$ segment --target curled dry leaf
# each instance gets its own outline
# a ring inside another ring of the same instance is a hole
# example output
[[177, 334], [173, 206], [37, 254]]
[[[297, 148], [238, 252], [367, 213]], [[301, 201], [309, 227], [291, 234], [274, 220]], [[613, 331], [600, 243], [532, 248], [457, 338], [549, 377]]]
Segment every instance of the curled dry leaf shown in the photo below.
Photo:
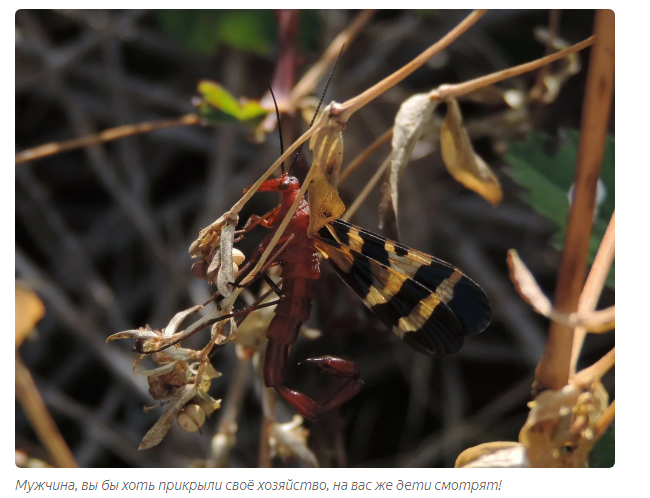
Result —
[[[562, 87], [567, 80], [574, 75], [580, 72], [581, 68], [580, 58], [578, 53], [572, 53], [561, 59], [554, 65], [548, 66], [548, 71], [544, 76], [543, 81], [545, 91], [539, 96], [533, 96], [540, 99], [545, 104], [549, 104], [555, 101]], [[536, 27], [533, 33], [535, 38], [541, 43], [548, 44], [550, 35], [547, 27]], [[556, 35], [552, 40], [551, 46], [554, 50], [559, 51], [569, 48], [570, 44]]]
[[212, 282], [216, 271], [219, 267], [222, 254], [220, 253], [222, 232], [226, 227], [231, 226], [236, 227], [239, 220], [238, 215], [228, 212], [207, 227], [200, 230], [197, 239], [190, 244], [189, 253], [192, 259], [199, 259], [192, 266], [192, 273], [195, 277]]
[[526, 468], [530, 466], [526, 454], [525, 448], [521, 443], [513, 442], [503, 442], [499, 441], [486, 443], [470, 448], [462, 452], [457, 459], [455, 464], [455, 468]]
[[608, 405], [608, 394], [601, 384], [595, 381], [590, 390], [582, 391], [575, 386], [569, 385], [560, 390], [548, 390], [541, 393], [529, 405], [531, 409], [526, 423], [520, 432], [519, 439], [526, 449], [527, 455], [532, 467], [575, 468], [586, 466], [589, 453], [595, 442], [594, 428]]
[[171, 427], [178, 414], [183, 408], [196, 394], [196, 387], [193, 385], [185, 385], [176, 392], [168, 404], [168, 408], [151, 429], [145, 434], [139, 447], [139, 450], [149, 449], [159, 444], [165, 436]]
[[441, 130], [441, 151], [444, 162], [450, 174], [460, 183], [479, 194], [491, 204], [495, 206], [501, 202], [503, 194], [499, 180], [482, 158], [475, 153], [472, 146], [467, 132], [462, 123], [462, 117], [459, 105], [455, 98], [447, 101], [447, 112]]
[[313, 154], [313, 161], [312, 168], [315, 168], [308, 190], [309, 194], [310, 222], [308, 233], [309, 238], [329, 222], [341, 216], [345, 210], [345, 206], [338, 194], [338, 181], [343, 158], [343, 137], [342, 132], [345, 125], [334, 118], [329, 117], [330, 104], [322, 113], [318, 121], [328, 120], [312, 136], [309, 143], [309, 148]]
[[15, 348], [17, 349], [22, 343], [25, 338], [34, 328], [37, 322], [41, 320], [45, 314], [45, 308], [41, 300], [34, 292], [20, 284], [16, 282], [15, 287]]
[[510, 278], [514, 285], [516, 290], [522, 299], [533, 307], [535, 311], [552, 320], [573, 327], [583, 327], [590, 332], [598, 333], [612, 330], [615, 325], [615, 310], [614, 306], [604, 310], [567, 313], [562, 313], [554, 310], [552, 304], [539, 287], [534, 277], [519, 257], [516, 251], [511, 249], [508, 253], [507, 259]]
[[217, 277], [216, 285], [221, 295], [227, 297], [231, 295], [232, 291], [231, 283], [234, 282], [233, 265], [233, 248], [235, 229], [235, 225], [230, 221], [223, 229], [221, 235], [221, 243], [219, 252], [221, 261], [224, 262], [220, 267]]
[[309, 431], [302, 426], [303, 422], [303, 418], [299, 415], [294, 415], [293, 419], [289, 422], [282, 424], [274, 423], [270, 437], [271, 456], [278, 456], [284, 460], [293, 459], [297, 459], [307, 466], [312, 468], [319, 467], [318, 461], [315, 455], [307, 446], [307, 439], [309, 435]]
[[399, 241], [399, 235], [397, 221], [398, 197], [398, 186], [399, 176], [408, 163], [415, 146], [422, 136], [427, 125], [431, 120], [432, 115], [437, 105], [437, 101], [432, 101], [428, 94], [416, 94], [403, 102], [395, 118], [395, 123], [393, 127], [391, 164], [381, 189], [381, 198], [379, 206], [379, 227], [385, 229], [387, 236]]

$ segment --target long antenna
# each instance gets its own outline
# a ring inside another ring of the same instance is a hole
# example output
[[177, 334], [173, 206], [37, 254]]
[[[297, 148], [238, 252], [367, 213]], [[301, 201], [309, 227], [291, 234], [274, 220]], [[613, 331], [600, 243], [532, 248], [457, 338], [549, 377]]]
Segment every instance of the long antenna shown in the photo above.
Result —
[[[279, 134], [279, 138], [281, 151], [281, 156], [284, 152], [283, 139], [281, 127], [281, 119], [276, 99], [271, 86], [269, 82], [264, 77], [264, 80], [269, 90], [273, 100], [276, 113], [277, 122]], [[283, 161], [282, 166], [283, 173], [285, 173], [285, 165]]]
[[[334, 63], [331, 71], [327, 81], [322, 95], [316, 110], [313, 116], [310, 124], [308, 128], [309, 130], [315, 121], [332, 78], [336, 67], [339, 60], [345, 47], [345, 44], [343, 44], [339, 53]], [[297, 150], [292, 163], [288, 171], [290, 173], [296, 162], [299, 156], [301, 151], [304, 143], [299, 146]]]

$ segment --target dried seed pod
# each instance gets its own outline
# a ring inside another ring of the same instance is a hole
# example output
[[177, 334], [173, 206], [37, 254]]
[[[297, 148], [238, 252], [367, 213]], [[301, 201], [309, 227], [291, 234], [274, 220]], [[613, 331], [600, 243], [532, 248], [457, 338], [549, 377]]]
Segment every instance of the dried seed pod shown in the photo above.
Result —
[[177, 422], [182, 429], [188, 432], [196, 432], [202, 427], [205, 422], [205, 413], [199, 405], [192, 403], [190, 403], [181, 410], [177, 416]]
[[243, 252], [242, 252], [236, 248], [233, 248], [232, 250], [233, 262], [238, 265], [240, 265], [245, 260], [245, 256]]

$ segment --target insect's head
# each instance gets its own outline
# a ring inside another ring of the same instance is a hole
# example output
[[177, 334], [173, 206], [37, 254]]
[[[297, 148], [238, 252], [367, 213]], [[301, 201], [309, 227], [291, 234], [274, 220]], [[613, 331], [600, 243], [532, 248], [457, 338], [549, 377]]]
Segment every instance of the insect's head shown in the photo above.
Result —
[[299, 190], [300, 186], [298, 179], [296, 177], [286, 174], [284, 174], [278, 178], [267, 180], [261, 184], [258, 190], [259, 192], [270, 191], [287, 192]]

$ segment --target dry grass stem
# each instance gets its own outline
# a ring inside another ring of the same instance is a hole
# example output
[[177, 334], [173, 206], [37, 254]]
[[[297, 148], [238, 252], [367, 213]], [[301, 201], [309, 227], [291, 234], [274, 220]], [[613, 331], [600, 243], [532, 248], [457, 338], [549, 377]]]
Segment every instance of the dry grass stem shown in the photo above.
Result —
[[367, 24], [375, 13], [375, 9], [368, 9], [360, 12], [345, 30], [338, 34], [325, 51], [319, 60], [311, 67], [294, 87], [291, 91], [290, 96], [290, 100], [294, 105], [312, 93], [321, 79], [328, 71], [341, 52], [341, 47], [345, 45], [347, 47], [356, 38], [359, 33]]
[[341, 174], [338, 183], [339, 186], [357, 169], [375, 152], [384, 144], [391, 140], [393, 133], [393, 129], [391, 128], [385, 132], [364, 150], [357, 155], [348, 165], [346, 169]]
[[[578, 312], [589, 311], [595, 309], [601, 294], [614, 259], [615, 251], [615, 211], [611, 217], [610, 222], [603, 238], [579, 300], [578, 307]], [[581, 327], [574, 329], [574, 333], [571, 362], [571, 373], [575, 373], [577, 363], [587, 331]]]
[[489, 86], [506, 79], [514, 77], [537, 69], [545, 66], [576, 52], [588, 47], [593, 44], [595, 40], [595, 35], [585, 40], [566, 49], [534, 61], [493, 73], [488, 75], [464, 82], [456, 84], [441, 85], [436, 91], [431, 93], [431, 100], [445, 100], [458, 97], [475, 91], [481, 88]]
[[346, 122], [352, 114], [373, 100], [387, 90], [391, 88], [403, 80], [414, 72], [430, 59], [447, 47], [470, 28], [474, 24], [488, 11], [484, 9], [480, 9], [473, 12], [436, 43], [431, 46], [410, 62], [397, 71], [390, 75], [359, 95], [337, 106], [336, 111], [339, 116], [340, 121]]
[[52, 457], [52, 463], [58, 468], [77, 468], [78, 464], [46, 407], [28, 368], [26, 367], [18, 353], [15, 354], [15, 390], [16, 396], [39, 439]]
[[[590, 60], [582, 116], [581, 133], [577, 159], [574, 199], [570, 209], [556, 292], [554, 308], [559, 312], [570, 313], [576, 310], [584, 281], [596, 196], [596, 189], [601, 167], [614, 84], [614, 13], [610, 10], [600, 10], [596, 12], [595, 29], [596, 38]], [[553, 322], [550, 327], [546, 348], [536, 370], [536, 382], [540, 388], [560, 389], [569, 382], [573, 331], [571, 327]]]
[[389, 154], [382, 164], [366, 184], [353, 203], [345, 212], [341, 218], [346, 221], [349, 221], [350, 219], [356, 212], [361, 205], [383, 177], [391, 164], [391, 154]]
[[120, 126], [103, 131], [97, 134], [89, 135], [79, 138], [63, 142], [55, 142], [42, 145], [16, 154], [14, 163], [19, 164], [28, 161], [38, 159], [63, 152], [90, 145], [100, 143], [107, 142], [137, 134], [146, 133], [156, 130], [180, 126], [195, 125], [200, 124], [200, 117], [196, 114], [187, 114], [178, 118], [146, 122], [136, 124]]
[[574, 385], [583, 389], [588, 389], [594, 381], [600, 380], [615, 364], [615, 348], [612, 348], [609, 352], [594, 364], [582, 370], [572, 377], [571, 382]]

